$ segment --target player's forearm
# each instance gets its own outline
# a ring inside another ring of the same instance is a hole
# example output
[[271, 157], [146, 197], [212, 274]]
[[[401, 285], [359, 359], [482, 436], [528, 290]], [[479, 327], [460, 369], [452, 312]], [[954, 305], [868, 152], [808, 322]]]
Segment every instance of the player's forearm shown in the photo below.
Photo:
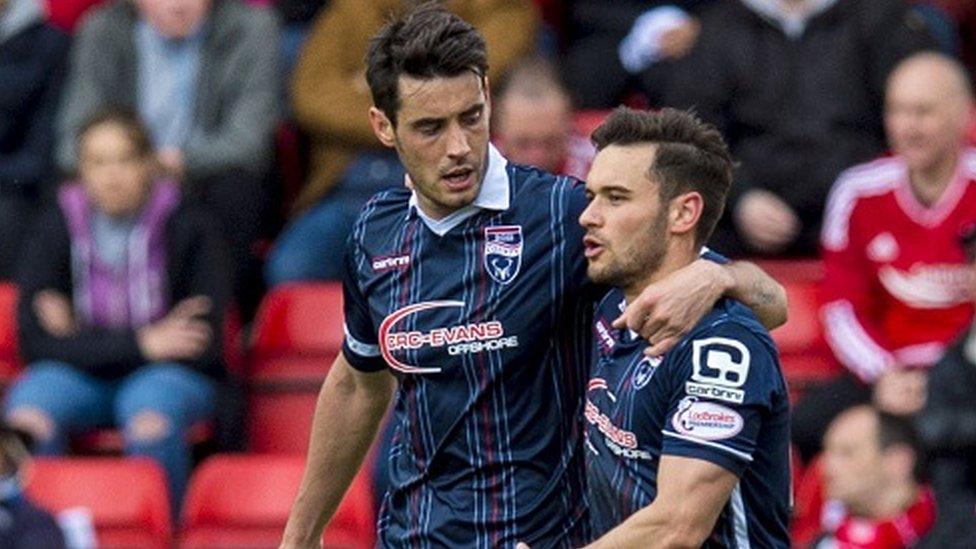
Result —
[[753, 263], [744, 261], [736, 261], [722, 267], [731, 279], [724, 295], [741, 302], [753, 310], [756, 315], [765, 327], [771, 330], [784, 324], [787, 320], [787, 298], [785, 290], [778, 282]]
[[587, 547], [587, 549], [615, 549], [627, 547], [641, 547], [661, 549], [699, 548], [710, 532], [711, 526], [703, 521], [698, 521], [675, 510], [668, 510], [653, 504], [636, 513]]
[[387, 407], [395, 383], [392, 377], [385, 373], [370, 375], [377, 377], [366, 382], [356, 378], [344, 360], [340, 358], [330, 372], [319, 395], [314, 418], [305, 473], [285, 531], [283, 547], [319, 547], [321, 532], [335, 511], [376, 435], [380, 423]]

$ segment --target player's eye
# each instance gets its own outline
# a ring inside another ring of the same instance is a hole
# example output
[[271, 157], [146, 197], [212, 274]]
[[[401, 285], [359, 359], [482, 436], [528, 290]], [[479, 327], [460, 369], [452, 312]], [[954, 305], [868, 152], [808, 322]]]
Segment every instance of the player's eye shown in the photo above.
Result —
[[481, 121], [483, 110], [479, 107], [478, 109], [465, 113], [462, 117], [462, 121], [465, 125], [472, 126], [477, 124]]
[[428, 136], [433, 136], [440, 132], [442, 125], [441, 123], [433, 122], [430, 122], [421, 124], [416, 127], [419, 132], [423, 135]]
[[622, 203], [626, 200], [626, 196], [622, 194], [618, 193], [611, 193], [608, 195], [608, 199], [611, 204], [618, 204]]
[[585, 194], [587, 202], [592, 202], [595, 196], [591, 191], [586, 191]]

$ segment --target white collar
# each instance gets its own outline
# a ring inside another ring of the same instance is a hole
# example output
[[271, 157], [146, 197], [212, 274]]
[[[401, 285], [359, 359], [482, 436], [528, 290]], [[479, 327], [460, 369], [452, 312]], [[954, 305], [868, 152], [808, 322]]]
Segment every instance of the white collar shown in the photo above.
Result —
[[506, 211], [510, 205], [510, 184], [507, 170], [508, 162], [494, 146], [489, 143], [488, 154], [488, 164], [479, 194], [472, 203], [440, 219], [430, 218], [418, 205], [417, 193], [414, 189], [408, 203], [408, 218], [414, 211], [426, 225], [438, 236], [443, 236], [452, 229], [467, 219], [483, 210]]

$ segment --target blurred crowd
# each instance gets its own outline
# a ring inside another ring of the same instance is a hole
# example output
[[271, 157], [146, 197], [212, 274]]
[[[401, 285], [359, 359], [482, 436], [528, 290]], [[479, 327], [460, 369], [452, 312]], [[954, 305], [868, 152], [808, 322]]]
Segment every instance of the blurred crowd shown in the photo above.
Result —
[[[594, 153], [585, 122], [618, 105], [691, 108], [722, 131], [739, 163], [729, 204], [709, 246], [732, 258], [822, 259], [826, 268], [821, 316], [828, 344], [846, 371], [796, 402], [793, 431], [797, 459], [822, 478], [823, 499], [798, 528], [803, 544], [866, 547], [976, 547], [976, 352], [976, 330], [971, 329], [976, 280], [976, 159], [971, 78], [976, 70], [976, 1], [955, 0], [445, 0], [447, 6], [480, 29], [489, 46], [494, 142], [510, 160], [582, 178]], [[220, 416], [233, 432], [235, 405], [220, 335], [230, 316], [247, 324], [267, 288], [291, 282], [340, 279], [345, 239], [360, 208], [375, 192], [405, 183], [396, 152], [381, 146], [369, 126], [364, 54], [369, 40], [390, 14], [408, 8], [408, 0], [0, 0], [0, 256], [0, 276], [20, 287], [18, 322], [26, 371], [5, 394], [4, 418], [33, 437], [38, 454], [62, 454], [69, 434], [112, 423], [123, 428], [126, 452], [154, 457], [166, 468], [173, 501], [179, 503], [193, 462], [184, 432], [202, 419]]]

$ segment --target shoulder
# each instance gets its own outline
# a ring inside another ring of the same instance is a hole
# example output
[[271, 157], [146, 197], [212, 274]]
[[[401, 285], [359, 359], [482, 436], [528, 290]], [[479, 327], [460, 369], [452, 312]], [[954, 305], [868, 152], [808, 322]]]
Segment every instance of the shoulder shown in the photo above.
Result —
[[114, 0], [91, 10], [89, 14], [83, 18], [77, 34], [82, 37], [99, 38], [105, 41], [110, 41], [114, 38], [118, 38], [122, 33], [131, 28], [135, 24], [136, 14], [134, 6], [126, 0]]
[[397, 187], [380, 192], [369, 199], [360, 210], [352, 231], [353, 239], [362, 243], [367, 237], [384, 235], [405, 221], [410, 213], [410, 204], [411, 191], [404, 187]]
[[513, 201], [522, 206], [528, 206], [533, 209], [544, 209], [554, 216], [575, 223], [586, 204], [585, 185], [580, 180], [568, 175], [556, 175], [534, 167], [509, 163], [508, 172], [512, 187]]
[[706, 378], [719, 372], [725, 372], [733, 377], [732, 381], [744, 383], [756, 363], [762, 363], [763, 378], [772, 379], [778, 370], [775, 346], [768, 332], [759, 322], [751, 310], [734, 300], [724, 299], [707, 315], [703, 318], [692, 332], [682, 341], [671, 355], [693, 369], [692, 377]]
[[868, 199], [893, 193], [901, 185], [905, 184], [906, 166], [899, 157], [886, 157], [850, 168], [842, 172], [829, 193], [825, 211], [822, 240], [825, 247], [829, 249], [839, 249], [846, 246], [851, 219], [860, 203]]

